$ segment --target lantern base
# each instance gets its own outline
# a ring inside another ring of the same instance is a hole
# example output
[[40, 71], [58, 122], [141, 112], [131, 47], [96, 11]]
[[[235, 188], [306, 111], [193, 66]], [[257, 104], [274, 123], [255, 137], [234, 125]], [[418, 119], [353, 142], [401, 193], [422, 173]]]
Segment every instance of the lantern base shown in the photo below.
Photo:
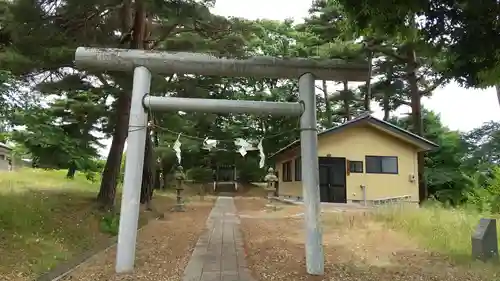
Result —
[[266, 204], [265, 206], [267, 211], [271, 212], [272, 211], [277, 211], [282, 209], [282, 207], [277, 206], [274, 204]]
[[182, 192], [183, 189], [178, 188], [176, 191], [177, 191], [176, 202], [176, 204], [173, 209], [174, 212], [184, 212], [185, 210], [184, 204], [181, 192]]
[[177, 204], [177, 206], [176, 204], [172, 210], [174, 212], [184, 212], [186, 211], [185, 208], [184, 204]]
[[268, 191], [267, 197], [268, 203], [268, 204], [272, 204], [273, 202], [274, 195], [274, 191]]
[[268, 192], [273, 192], [274, 193], [276, 189], [273, 187], [264, 187], [264, 191], [265, 190]]

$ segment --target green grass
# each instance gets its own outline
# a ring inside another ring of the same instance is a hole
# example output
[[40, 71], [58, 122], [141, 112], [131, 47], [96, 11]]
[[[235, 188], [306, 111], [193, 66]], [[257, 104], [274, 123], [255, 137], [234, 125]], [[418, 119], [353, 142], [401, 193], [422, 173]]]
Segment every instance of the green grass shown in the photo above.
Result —
[[[0, 172], [0, 280], [32, 280], [41, 274], [53, 268], [62, 262], [78, 256], [88, 250], [100, 249], [110, 237], [117, 234], [119, 217], [116, 213], [103, 213], [98, 210], [95, 200], [99, 187], [99, 178], [95, 184], [87, 180], [83, 174], [77, 174], [74, 180], [65, 179], [66, 171], [62, 170], [53, 170], [31, 169], [26, 168], [13, 172]], [[139, 228], [151, 219], [170, 210], [175, 203], [175, 193], [172, 189], [166, 192], [155, 192], [153, 203], [155, 212], [141, 212], [139, 219]], [[191, 197], [198, 190], [192, 187], [184, 192], [186, 201], [196, 200]], [[116, 196], [116, 209], [119, 210], [121, 196], [119, 187]]]
[[63, 189], [94, 192], [98, 190], [98, 185], [94, 184], [87, 180], [83, 174], [77, 173], [74, 180], [65, 180], [66, 170], [52, 170], [34, 169], [24, 168], [26, 169], [21, 169], [14, 172], [0, 172], [0, 194], [15, 192], [23, 192], [29, 190], [57, 190], [59, 191]]
[[407, 233], [409, 237], [413, 237], [419, 244], [428, 249], [448, 255], [458, 261], [471, 261], [471, 236], [479, 222], [480, 218], [490, 218], [494, 217], [498, 218], [498, 215], [493, 215], [476, 211], [472, 208], [461, 208], [457, 209], [449, 208], [445, 208], [436, 204], [430, 204], [422, 208], [408, 207], [384, 207], [376, 211], [375, 215], [377, 219], [383, 221], [387, 226]]
[[93, 247], [99, 242], [107, 239], [108, 235], [99, 232], [99, 223], [101, 219], [101, 214], [97, 212], [93, 202], [99, 185], [88, 182], [84, 176], [78, 174], [74, 180], [65, 180], [65, 171], [48, 171], [36, 169], [23, 169], [15, 172], [0, 172], [0, 276], [6, 276], [9, 281], [9, 275], [19, 275], [29, 279], [53, 267], [57, 264]]

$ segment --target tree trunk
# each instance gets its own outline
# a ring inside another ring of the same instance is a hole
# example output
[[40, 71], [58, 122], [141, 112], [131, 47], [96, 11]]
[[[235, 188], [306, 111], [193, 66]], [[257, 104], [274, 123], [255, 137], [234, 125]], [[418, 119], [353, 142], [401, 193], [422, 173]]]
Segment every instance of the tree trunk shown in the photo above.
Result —
[[[423, 136], [423, 126], [421, 104], [421, 97], [417, 82], [417, 73], [416, 75], [417, 68], [416, 55], [415, 51], [413, 47], [409, 47], [407, 51], [408, 58], [407, 69], [407, 77], [410, 89], [411, 100], [412, 116], [412, 131], [419, 136]], [[417, 157], [418, 165], [419, 193], [419, 202], [422, 203], [428, 198], [428, 194], [424, 171], [425, 167], [425, 155], [423, 152], [419, 152]]]
[[327, 122], [326, 127], [329, 128], [333, 126], [333, 115], [331, 105], [328, 94], [327, 82], [326, 80], [322, 80], [322, 89], [325, 102], [325, 111]]
[[390, 110], [391, 112], [390, 103], [390, 96], [392, 92], [391, 86], [393, 77], [393, 69], [391, 64], [387, 75], [387, 79], [385, 81], [385, 90], [383, 94], [383, 107], [384, 115], [383, 119], [384, 121], [388, 121], [390, 117]]
[[[160, 163], [157, 161], [159, 157], [158, 156], [156, 152], [155, 154], [153, 150], [153, 155], [154, 167], [153, 172], [155, 173], [154, 180], [154, 189], [158, 189], [161, 187], [160, 183], [161, 181], [160, 177], [161, 173]], [[159, 137], [157, 129], [153, 130], [153, 138], [154, 148], [158, 148], [159, 146]], [[155, 120], [154, 124], [157, 124], [156, 120]]]
[[[110, 209], [114, 207], [117, 181], [120, 171], [123, 150], [128, 133], [128, 122], [130, 113], [131, 91], [126, 91], [117, 97], [117, 109], [116, 113], [117, 119], [112, 142], [102, 177], [100, 189], [97, 199], [101, 206], [106, 209]], [[142, 48], [143, 42], [144, 18], [139, 15], [144, 15], [144, 12], [142, 0], [136, 0], [135, 4], [136, 8], [132, 36], [130, 44], [130, 49], [137, 49]], [[122, 15], [122, 31], [124, 34], [129, 33], [130, 28], [131, 0], [123, 0]]]
[[145, 204], [147, 209], [151, 211], [151, 202], [153, 194], [154, 179], [152, 171], [153, 169], [153, 165], [152, 161], [153, 157], [153, 147], [151, 137], [151, 131], [149, 127], [147, 130], [147, 135], [145, 147], [144, 161], [144, 165], [142, 177], [141, 193], [140, 198], [140, 203]]
[[163, 180], [162, 185], [162, 189], [165, 190], [168, 188], [168, 175], [170, 171], [170, 166], [167, 160], [166, 159], [162, 159], [161, 161], [162, 171]]
[[153, 188], [156, 189], [160, 189], [161, 187], [161, 170], [158, 163], [155, 160], [154, 171], [154, 184]]
[[111, 145], [103, 172], [100, 188], [97, 198], [98, 203], [105, 209], [108, 210], [112, 209], [114, 206], [116, 191], [117, 179], [119, 178], [122, 156], [126, 139], [128, 132], [128, 123], [130, 107], [130, 95], [125, 92], [117, 97], [117, 113], [116, 124]]
[[390, 109], [389, 98], [389, 94], [386, 90], [383, 95], [383, 109], [384, 115], [383, 119], [384, 121], [388, 121], [390, 117]]
[[[141, 196], [140, 200], [141, 204], [145, 204], [147, 209], [151, 211], [151, 202], [154, 182], [153, 184], [153, 146], [151, 138], [151, 131], [149, 127], [146, 130], [147, 139], [146, 137], [143, 169], [141, 191]], [[137, 49], [144, 49], [144, 43], [146, 40], [145, 28], [146, 30], [147, 17], [143, 0], [135, 0], [135, 6], [134, 29], [132, 40], [132, 45]]]
[[368, 61], [369, 67], [368, 72], [368, 76], [365, 87], [366, 87], [366, 92], [364, 98], [364, 109], [366, 112], [370, 112], [371, 111], [370, 104], [372, 96], [371, 91], [371, 83], [372, 67], [373, 53], [374, 52], [370, 51], [368, 53]]
[[130, 45], [131, 49], [144, 49], [145, 34], [146, 14], [144, 4], [144, 0], [135, 0], [135, 12], [133, 28], [133, 33], [132, 40]]
[[74, 179], [77, 169], [77, 168], [74, 162], [71, 162], [67, 172], [66, 178], [69, 179]]
[[348, 81], [344, 81], [343, 83], [344, 87], [343, 92], [344, 97], [343, 100], [344, 106], [344, 110], [346, 121], [350, 121], [352, 119], [351, 115], [350, 104], [350, 99], [348, 96], [349, 94]]

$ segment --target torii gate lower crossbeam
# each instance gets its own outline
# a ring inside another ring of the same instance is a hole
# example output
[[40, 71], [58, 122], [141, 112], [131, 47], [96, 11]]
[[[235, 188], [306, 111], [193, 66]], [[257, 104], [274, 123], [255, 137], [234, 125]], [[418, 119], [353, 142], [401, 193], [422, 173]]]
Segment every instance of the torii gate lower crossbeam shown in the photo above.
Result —
[[[306, 254], [306, 270], [311, 275], [324, 275], [324, 257], [322, 243], [322, 233], [319, 221], [320, 207], [317, 141], [315, 78], [330, 80], [344, 80], [365, 81], [368, 73], [368, 64], [349, 64], [340, 60], [324, 60], [257, 58], [241, 60], [217, 58], [203, 54], [185, 53], [151, 52], [140, 50], [104, 49], [79, 47], [75, 54], [76, 66], [118, 71], [134, 71], [129, 127], [128, 141], [120, 219], [116, 263], [116, 273], [124, 273], [132, 271], [134, 267], [139, 209], [140, 190], [144, 160], [144, 151], [146, 138], [147, 114], [146, 107], [152, 110], [168, 109], [173, 110], [244, 113], [301, 116], [300, 125], [303, 197], [305, 206]], [[206, 75], [244, 76], [282, 78], [299, 78], [299, 93], [300, 103], [271, 103], [252, 101], [212, 101], [208, 104], [205, 99], [179, 99], [147, 96], [150, 90], [151, 76], [150, 70], [165, 74], [176, 73], [186, 73]], [[170, 103], [176, 103], [176, 108]]]

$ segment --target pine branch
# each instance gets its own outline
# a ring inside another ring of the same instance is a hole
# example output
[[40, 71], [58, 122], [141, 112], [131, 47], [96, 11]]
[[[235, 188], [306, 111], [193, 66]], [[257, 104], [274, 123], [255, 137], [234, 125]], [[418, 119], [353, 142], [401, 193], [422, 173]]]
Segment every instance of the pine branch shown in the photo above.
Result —
[[366, 42], [365, 47], [366, 49], [375, 53], [380, 53], [393, 58], [401, 62], [407, 62], [408, 59], [405, 57], [400, 55], [394, 50], [390, 47], [379, 44], [373, 44], [370, 42]]
[[440, 78], [434, 82], [434, 84], [428, 87], [424, 90], [420, 91], [420, 95], [423, 96], [425, 96], [431, 93], [438, 87], [442, 85], [446, 80], [446, 78], [442, 77]]

